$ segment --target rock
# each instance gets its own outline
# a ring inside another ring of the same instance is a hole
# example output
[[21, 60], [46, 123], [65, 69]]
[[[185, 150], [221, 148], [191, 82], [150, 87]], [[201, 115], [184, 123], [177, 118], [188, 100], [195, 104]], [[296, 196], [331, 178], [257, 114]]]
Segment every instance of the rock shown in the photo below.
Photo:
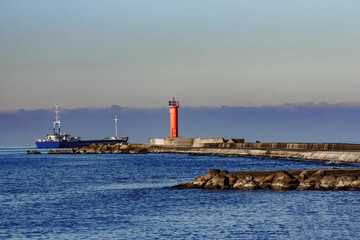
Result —
[[234, 189], [243, 190], [253, 190], [258, 189], [260, 188], [253, 179], [255, 179], [252, 176], [248, 175], [244, 176], [241, 176], [235, 183], [232, 188]]
[[116, 150], [118, 152], [120, 149], [121, 145], [119, 144], [115, 144], [113, 147], [113, 150], [114, 154]]
[[303, 181], [300, 181], [299, 185], [297, 186], [297, 190], [315, 190], [315, 186], [316, 184], [314, 180], [312, 179], [307, 179]]
[[323, 183], [324, 186], [322, 187], [321, 188], [320, 183], [323, 178], [326, 174], [327, 173], [323, 170], [319, 170], [314, 173], [311, 174], [311, 172], [305, 170], [299, 174], [298, 181], [299, 179], [299, 184], [297, 188], [297, 190], [320, 190], [325, 187], [326, 187], [325, 179]]
[[172, 188], [181, 189], [190, 189], [197, 188], [197, 186], [196, 186], [191, 182], [185, 182], [187, 183], [183, 183], [172, 187]]
[[224, 170], [220, 172], [220, 175], [227, 175], [229, 172], [226, 170]]
[[351, 177], [347, 176], [343, 176], [336, 178], [336, 179], [334, 183], [334, 188], [332, 189], [337, 190], [347, 190], [349, 188], [353, 181]]
[[130, 148], [129, 145], [121, 145], [120, 148], [122, 150], [128, 150]]
[[194, 186], [198, 186], [200, 188], [204, 188], [205, 185], [207, 181], [204, 180], [203, 177], [196, 177], [194, 183], [193, 181]]
[[218, 169], [213, 169], [205, 175], [200, 177], [196, 177], [194, 182], [186, 185], [186, 188], [224, 189], [233, 189], [246, 190], [263, 189], [286, 190], [360, 190], [360, 168], [356, 169], [346, 169], [310, 170], [266, 171], [250, 171], [230, 173], [226, 171], [221, 171]]
[[131, 154], [147, 154], [148, 153], [146, 148], [140, 148], [138, 149], [130, 149], [128, 152]]
[[258, 185], [265, 179], [266, 175], [260, 175], [258, 176], [254, 176], [253, 178], [254, 182]]
[[246, 176], [244, 175], [240, 175], [236, 177], [238, 178], [237, 181], [234, 183], [233, 188], [234, 189], [242, 189], [242, 186], [247, 183]]
[[97, 144], [93, 143], [87, 146], [92, 149], [93, 149], [97, 148]]
[[34, 151], [27, 150], [27, 154], [40, 154], [42, 153], [37, 150], [32, 150]]
[[251, 181], [255, 178], [253, 176], [247, 175], [246, 174], [245, 178], [247, 182], [250, 181]]
[[88, 154], [96, 154], [97, 153], [96, 149], [92, 148], [90, 148], [85, 152]]
[[48, 154], [72, 154], [73, 152], [73, 150], [72, 149], [68, 150], [59, 150], [53, 151], [52, 149], [50, 150], [49, 150]]
[[348, 188], [348, 190], [360, 190], [360, 179], [358, 179], [352, 182], [351, 183]]
[[84, 146], [82, 149], [87, 152], [89, 149], [92, 149], [87, 146]]
[[312, 174], [311, 177], [313, 179], [319, 181], [323, 178], [326, 174], [324, 170], [318, 170], [318, 171]]
[[285, 171], [282, 171], [275, 174], [272, 184], [272, 189], [277, 190], [292, 190], [296, 189], [299, 184], [298, 180], [296, 179], [291, 175]]
[[119, 151], [123, 154], [129, 154], [129, 150], [127, 149], [123, 149]]
[[229, 187], [229, 182], [228, 177], [219, 175], [217, 175], [207, 181], [204, 187], [204, 188], [209, 189], [224, 189]]
[[204, 180], [207, 181], [217, 175], [220, 174], [221, 170], [217, 169], [213, 169], [204, 176], [203, 177]]
[[299, 175], [299, 179], [305, 180], [308, 179], [311, 174], [310, 175], [309, 171], [306, 170], [302, 171]]
[[241, 189], [244, 190], [251, 190], [260, 189], [260, 187], [255, 183], [256, 182], [252, 180], [250, 181], [249, 181], [243, 185]]
[[230, 175], [229, 178], [229, 183], [230, 187], [233, 186], [238, 179], [236, 176]]
[[272, 187], [272, 182], [274, 178], [275, 174], [271, 174], [267, 176], [259, 183], [259, 186], [264, 189], [271, 189]]
[[320, 181], [319, 188], [322, 190], [333, 190], [335, 185], [336, 179], [337, 178], [333, 175], [327, 175], [323, 177]]

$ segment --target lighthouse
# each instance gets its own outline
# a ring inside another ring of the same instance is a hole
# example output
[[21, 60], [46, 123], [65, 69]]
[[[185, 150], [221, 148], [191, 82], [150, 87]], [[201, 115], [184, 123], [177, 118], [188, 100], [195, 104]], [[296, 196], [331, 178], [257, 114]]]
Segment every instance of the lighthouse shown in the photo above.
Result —
[[178, 113], [179, 101], [176, 101], [174, 97], [173, 97], [171, 101], [169, 101], [170, 119], [170, 137], [178, 137]]

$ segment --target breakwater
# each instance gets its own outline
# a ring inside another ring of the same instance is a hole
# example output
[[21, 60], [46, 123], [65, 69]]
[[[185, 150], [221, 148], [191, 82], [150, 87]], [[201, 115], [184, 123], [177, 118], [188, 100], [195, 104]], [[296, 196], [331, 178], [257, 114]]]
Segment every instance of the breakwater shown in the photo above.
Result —
[[316, 160], [350, 162], [356, 163], [360, 162], [360, 144], [325, 143], [238, 143], [220, 142], [216, 143], [212, 142], [208, 143], [204, 142], [196, 141], [194, 145], [184, 146], [185, 139], [178, 138], [181, 140], [181, 144], [168, 144], [152, 145], [134, 144], [130, 143], [126, 144], [105, 145], [101, 144], [92, 144], [86, 147], [67, 150], [50, 150], [49, 154], [90, 154], [105, 153], [128, 154], [164, 153], [180, 153], [202, 155], [225, 155], [244, 156], [265, 157], [294, 158]]
[[212, 170], [204, 176], [196, 177], [195, 181], [184, 183], [174, 186], [174, 188], [181, 189], [222, 189], [245, 190], [267, 189], [278, 190], [343, 190], [360, 190], [360, 168], [355, 168], [353, 169], [325, 169], [320, 170], [316, 169], [306, 170], [290, 170], [250, 171], [234, 172], [230, 173], [226, 170], [222, 171], [218, 169]]
[[360, 144], [333, 143], [291, 143], [281, 142], [259, 143], [231, 143], [225, 142], [223, 143], [204, 143], [203, 146], [205, 148], [220, 148], [243, 149], [255, 149], [278, 150], [296, 150], [317, 151], [360, 151]]
[[184, 153], [200, 155], [222, 155], [243, 156], [266, 157], [290, 158], [294, 158], [314, 160], [334, 161], [349, 162], [356, 163], [360, 162], [360, 151], [317, 151], [311, 150], [279, 149], [253, 149], [229, 148], [210, 148], [206, 147], [200, 148], [187, 148], [165, 147], [151, 147], [151, 152], [158, 153]]
[[149, 146], [141, 144], [134, 144], [128, 143], [126, 144], [118, 143], [113, 145], [109, 144], [106, 145], [102, 144], [91, 144], [91, 145], [80, 148], [76, 148], [67, 150], [51, 150], [47, 153], [52, 154], [99, 154], [103, 153], [110, 154], [108, 153], [121, 154], [144, 154], [148, 153], [148, 150], [147, 150]]

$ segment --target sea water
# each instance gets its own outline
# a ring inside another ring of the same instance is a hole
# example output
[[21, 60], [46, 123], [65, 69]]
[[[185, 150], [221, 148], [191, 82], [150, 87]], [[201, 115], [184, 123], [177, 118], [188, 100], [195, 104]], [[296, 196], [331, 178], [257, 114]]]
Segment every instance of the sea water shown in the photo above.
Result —
[[184, 182], [193, 181], [194, 177], [204, 175], [209, 171], [216, 168], [230, 171], [287, 169], [340, 168], [359, 167], [359, 164], [346, 164], [304, 160], [238, 157], [208, 156], [193, 156], [185, 154], [151, 154], [129, 155], [120, 154], [66, 155], [58, 155], [46, 154], [48, 150], [43, 150], [41, 155], [27, 155], [26, 151], [30, 147], [0, 147], [0, 239], [360, 239], [360, 191], [289, 191], [285, 192], [268, 190], [238, 191], [230, 190], [176, 190], [168, 187]]

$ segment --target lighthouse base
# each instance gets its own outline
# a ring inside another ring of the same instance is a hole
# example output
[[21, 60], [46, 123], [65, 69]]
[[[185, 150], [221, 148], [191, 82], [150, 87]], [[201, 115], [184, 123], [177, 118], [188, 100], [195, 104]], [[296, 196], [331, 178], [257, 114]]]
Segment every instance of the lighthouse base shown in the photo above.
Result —
[[173, 137], [170, 137], [166, 138], [152, 138], [148, 139], [148, 144], [151, 145], [169, 146], [180, 147], [203, 147], [205, 143], [223, 143], [225, 142], [224, 138], [191, 138]]

